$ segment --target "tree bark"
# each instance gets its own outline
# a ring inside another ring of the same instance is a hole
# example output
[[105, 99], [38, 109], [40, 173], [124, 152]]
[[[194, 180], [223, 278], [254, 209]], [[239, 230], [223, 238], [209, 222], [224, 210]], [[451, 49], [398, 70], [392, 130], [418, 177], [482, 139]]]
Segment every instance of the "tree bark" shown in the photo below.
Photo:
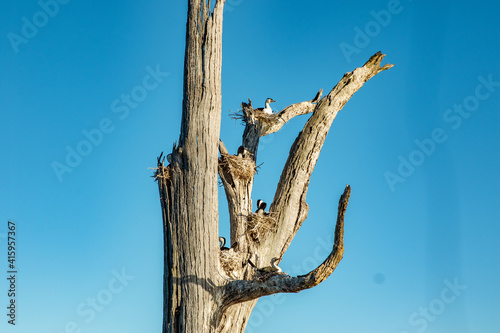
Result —
[[[277, 114], [264, 116], [259, 110], [254, 110], [250, 102], [242, 104], [241, 118], [245, 125], [242, 141], [245, 152], [239, 156], [230, 154], [220, 139], [221, 97], [221, 57], [222, 19], [224, 0], [189, 0], [184, 75], [184, 95], [180, 136], [165, 164], [161, 154], [157, 162], [156, 179], [158, 183], [164, 228], [164, 309], [163, 332], [240, 332], [244, 331], [253, 308], [259, 297], [281, 292], [297, 292], [317, 285], [330, 275], [342, 258], [344, 216], [350, 194], [350, 186], [346, 187], [340, 199], [332, 253], [318, 268], [303, 276], [291, 277], [284, 273], [264, 273], [261, 267], [268, 266], [272, 257], [281, 259], [307, 215], [308, 207], [305, 201], [310, 177], [329, 129], [336, 115], [357, 90], [369, 79], [392, 65], [380, 66], [383, 56], [379, 51], [363, 66], [345, 75], [329, 94], [322, 98], [322, 89], [312, 100], [291, 105]], [[292, 146], [268, 213], [252, 213], [252, 187], [260, 137], [280, 130], [292, 117], [313, 113]], [[230, 212], [230, 249], [220, 249], [218, 245], [218, 188], [217, 175], [219, 175], [225, 190]]]
[[181, 131], [178, 145], [174, 147], [168, 169], [169, 179], [161, 182], [160, 189], [165, 195], [166, 201], [163, 205], [166, 235], [165, 254], [165, 295], [163, 332], [215, 332], [211, 315], [217, 307], [215, 298], [218, 286], [223, 282], [219, 273], [218, 254], [218, 199], [217, 176], [221, 105], [221, 49], [223, 1], [216, 1], [213, 11], [210, 1], [189, 0], [184, 75], [184, 92]]

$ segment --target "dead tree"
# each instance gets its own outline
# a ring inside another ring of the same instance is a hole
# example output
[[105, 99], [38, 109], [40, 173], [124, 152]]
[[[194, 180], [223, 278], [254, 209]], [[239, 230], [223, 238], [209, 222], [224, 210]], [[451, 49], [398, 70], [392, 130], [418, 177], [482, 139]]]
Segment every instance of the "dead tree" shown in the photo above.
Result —
[[[336, 86], [323, 98], [321, 90], [312, 100], [290, 105], [277, 114], [265, 115], [252, 107], [251, 102], [242, 104], [241, 118], [245, 124], [242, 145], [245, 149], [238, 155], [231, 155], [220, 140], [221, 100], [221, 53], [222, 21], [224, 0], [189, 0], [185, 58], [183, 104], [180, 136], [165, 164], [160, 155], [156, 175], [159, 187], [164, 226], [164, 309], [163, 332], [244, 332], [249, 317], [258, 298], [276, 293], [297, 292], [318, 285], [333, 272], [343, 255], [343, 234], [344, 216], [350, 193], [350, 186], [346, 187], [340, 198], [332, 252], [321, 265], [306, 275], [293, 277], [284, 273], [255, 269], [268, 266], [272, 257], [282, 258], [308, 213], [306, 198], [309, 180], [330, 127], [337, 114], [351, 97], [368, 79], [393, 65], [380, 65], [384, 56], [380, 52], [371, 57], [363, 66], [345, 74]], [[292, 146], [268, 213], [252, 213], [252, 186], [260, 137], [276, 132], [295, 116], [312, 114]], [[230, 248], [220, 250], [218, 239], [218, 174], [223, 183], [230, 211]]]

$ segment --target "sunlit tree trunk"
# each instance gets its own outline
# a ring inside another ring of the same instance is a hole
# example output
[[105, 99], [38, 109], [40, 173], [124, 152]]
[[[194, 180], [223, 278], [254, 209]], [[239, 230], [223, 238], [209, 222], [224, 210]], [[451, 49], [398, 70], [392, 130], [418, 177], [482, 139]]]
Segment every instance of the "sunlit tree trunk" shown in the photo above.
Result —
[[[165, 257], [164, 266], [164, 309], [163, 332], [244, 332], [252, 310], [259, 297], [282, 292], [297, 292], [317, 285], [329, 276], [342, 258], [344, 216], [350, 194], [350, 186], [346, 187], [340, 198], [332, 252], [318, 268], [303, 276], [291, 277], [284, 273], [274, 272], [267, 273], [259, 268], [269, 265], [271, 257], [281, 259], [307, 215], [306, 195], [310, 177], [330, 127], [337, 114], [356, 91], [369, 79], [392, 65], [379, 66], [384, 55], [377, 53], [363, 66], [345, 75], [329, 94], [323, 97], [321, 90], [312, 100], [293, 104], [274, 115], [264, 116], [261, 111], [253, 109], [250, 101], [242, 104], [242, 111], [239, 117], [246, 125], [241, 142], [246, 151], [239, 156], [229, 153], [220, 139], [221, 101], [221, 56], [223, 1], [189, 0], [186, 41], [182, 119], [180, 136], [166, 162], [160, 155], [156, 177], [159, 187], [164, 226]], [[259, 215], [252, 212], [251, 196], [259, 138], [277, 131], [292, 118], [304, 114], [312, 114], [293, 144], [268, 213]], [[231, 237], [227, 249], [220, 250], [218, 239], [218, 174], [223, 183], [230, 209]]]

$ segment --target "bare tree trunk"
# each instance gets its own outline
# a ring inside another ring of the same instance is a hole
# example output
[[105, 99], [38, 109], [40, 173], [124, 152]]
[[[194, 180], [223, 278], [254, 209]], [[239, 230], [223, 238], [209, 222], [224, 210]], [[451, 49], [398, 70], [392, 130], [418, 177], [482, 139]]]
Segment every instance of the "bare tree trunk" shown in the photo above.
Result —
[[[369, 79], [392, 65], [379, 66], [383, 56], [379, 51], [364, 66], [346, 74], [327, 96], [321, 98], [322, 90], [312, 100], [291, 105], [275, 115], [266, 115], [252, 107], [251, 102], [242, 104], [241, 118], [246, 126], [242, 140], [245, 151], [239, 155], [231, 155], [219, 139], [221, 110], [221, 52], [223, 0], [189, 0], [186, 42], [182, 120], [179, 142], [175, 144], [166, 167], [160, 155], [156, 177], [159, 187], [164, 226], [165, 257], [164, 280], [164, 309], [163, 332], [244, 332], [251, 312], [259, 297], [281, 292], [297, 292], [317, 285], [329, 276], [342, 258], [344, 216], [350, 194], [350, 186], [346, 187], [340, 199], [332, 252], [318, 268], [303, 276], [292, 277], [280, 272], [266, 272], [262, 267], [268, 266], [272, 257], [281, 259], [307, 215], [308, 207], [305, 200], [310, 177], [316, 163], [326, 136], [335, 117], [352, 95]], [[253, 213], [251, 196], [259, 138], [277, 131], [292, 117], [313, 113], [293, 145], [279, 182], [269, 213]], [[218, 247], [218, 226], [217, 177], [218, 173], [224, 186], [229, 205], [231, 224], [231, 239], [227, 250]]]
[[218, 256], [218, 197], [217, 193], [218, 145], [220, 128], [221, 104], [221, 50], [223, 2], [217, 1], [212, 13], [208, 2], [197, 0], [189, 0], [184, 77], [184, 94], [182, 120], [179, 142], [173, 149], [170, 166], [167, 171], [168, 177], [161, 187], [167, 200], [163, 206], [166, 238], [165, 251], [165, 279], [164, 332], [215, 332], [212, 315], [217, 306], [215, 296], [222, 281], [219, 271]]

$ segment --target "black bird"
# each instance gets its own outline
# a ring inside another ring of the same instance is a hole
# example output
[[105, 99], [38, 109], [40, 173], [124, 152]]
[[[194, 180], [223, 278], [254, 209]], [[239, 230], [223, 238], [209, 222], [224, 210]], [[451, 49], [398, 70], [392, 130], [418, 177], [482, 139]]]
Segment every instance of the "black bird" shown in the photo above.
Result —
[[246, 149], [242, 146], [241, 145], [238, 149], [237, 154], [238, 157], [244, 158], [246, 154]]
[[261, 215], [259, 216], [267, 215], [269, 214], [264, 211], [267, 205], [263, 200], [259, 199], [257, 201], [257, 208], [256, 214]]

